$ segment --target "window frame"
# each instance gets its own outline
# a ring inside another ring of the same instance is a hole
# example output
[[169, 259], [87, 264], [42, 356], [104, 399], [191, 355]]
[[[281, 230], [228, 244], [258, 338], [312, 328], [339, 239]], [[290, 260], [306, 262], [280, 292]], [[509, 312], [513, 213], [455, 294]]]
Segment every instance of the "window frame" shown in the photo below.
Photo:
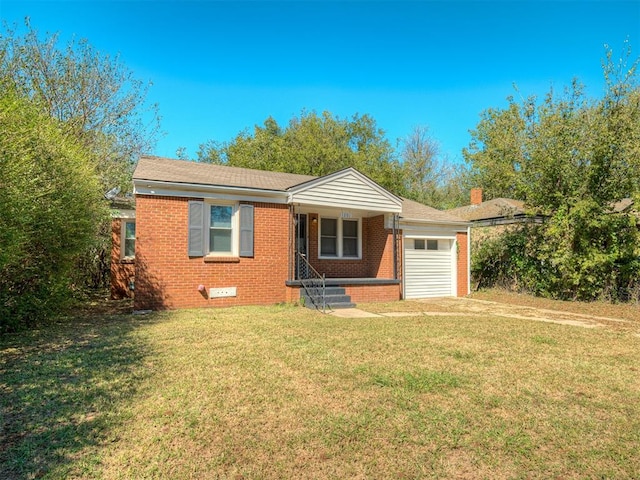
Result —
[[[240, 234], [239, 215], [239, 206], [237, 202], [233, 202], [215, 199], [204, 202], [206, 207], [205, 214], [205, 225], [204, 246], [205, 248], [204, 257], [239, 257], [239, 238]], [[231, 251], [226, 251], [216, 252], [210, 250], [210, 241], [212, 225], [211, 224], [211, 211], [213, 207], [231, 207], [232, 211], [231, 216]]]
[[[324, 260], [362, 260], [362, 218], [357, 217], [345, 218], [338, 216], [319, 216], [318, 221], [318, 258]], [[322, 254], [322, 220], [324, 219], [336, 220], [336, 255], [330, 255]], [[357, 255], [351, 256], [344, 256], [344, 233], [343, 222], [350, 221], [357, 222]]]
[[[436, 251], [440, 250], [440, 243], [438, 239], [426, 239], [426, 250], [432, 251]], [[435, 249], [434, 246], [434, 241], [435, 243]]]
[[[136, 248], [137, 234], [135, 233], [136, 223], [135, 219], [131, 218], [124, 218], [120, 220], [120, 260], [135, 260], [136, 256]], [[134, 231], [133, 242], [133, 255], [126, 255], [127, 247], [127, 223], [133, 224]]]

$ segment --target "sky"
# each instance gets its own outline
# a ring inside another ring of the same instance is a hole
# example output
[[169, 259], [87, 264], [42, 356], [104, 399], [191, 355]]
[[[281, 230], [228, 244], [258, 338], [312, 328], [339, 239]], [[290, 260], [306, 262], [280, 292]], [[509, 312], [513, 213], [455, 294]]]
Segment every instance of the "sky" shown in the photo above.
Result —
[[163, 134], [151, 154], [175, 158], [180, 147], [193, 159], [200, 144], [209, 141], [228, 142], [243, 130], [251, 131], [271, 115], [282, 127], [304, 111], [329, 112], [343, 119], [358, 115], [370, 114], [394, 147], [417, 126], [428, 127], [431, 138], [439, 143], [442, 155], [452, 162], [462, 162], [462, 149], [467, 145], [484, 109], [506, 107], [508, 96], [543, 96], [552, 88], [561, 90], [577, 77], [586, 85], [589, 96], [601, 97], [604, 87], [601, 64], [608, 44], [619, 58], [628, 40], [635, 58], [640, 56], [640, 1], [481, 1], [266, 1], [156, 1], [110, 0], [64, 1], [0, 0], [0, 19], [20, 28], [26, 16], [40, 34], [58, 32], [62, 42], [85, 37], [99, 51], [119, 57], [138, 79], [152, 82], [147, 101], [159, 104]]

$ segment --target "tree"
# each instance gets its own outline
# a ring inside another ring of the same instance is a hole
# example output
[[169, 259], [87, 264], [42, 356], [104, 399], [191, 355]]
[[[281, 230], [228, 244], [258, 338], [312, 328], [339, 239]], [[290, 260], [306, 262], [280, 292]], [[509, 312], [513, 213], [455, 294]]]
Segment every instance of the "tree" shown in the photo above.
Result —
[[488, 200], [501, 197], [510, 198], [520, 198], [522, 194], [519, 183], [522, 166], [525, 161], [522, 147], [525, 141], [525, 121], [523, 117], [523, 113], [529, 112], [534, 100], [530, 99], [522, 105], [517, 104], [512, 96], [507, 98], [509, 106], [504, 110], [490, 108], [481, 114], [481, 119], [476, 129], [470, 132], [472, 137], [469, 147], [462, 150], [466, 161], [471, 165], [470, 180], [472, 186], [482, 188], [484, 198]]
[[355, 115], [348, 119], [341, 119], [327, 112], [320, 114], [303, 111], [299, 117], [293, 117], [285, 128], [280, 127], [272, 117], [267, 118], [262, 126], [255, 126], [252, 134], [247, 131], [239, 133], [231, 142], [224, 144], [209, 142], [201, 145], [198, 154], [199, 161], [249, 168], [319, 176], [325, 175], [350, 166], [357, 169], [391, 191], [398, 192], [402, 190], [402, 173], [391, 146], [384, 136], [384, 132], [378, 128], [375, 121], [368, 115]]
[[452, 208], [463, 204], [468, 198], [468, 191], [463, 184], [466, 171], [463, 166], [451, 165], [441, 156], [438, 143], [430, 136], [428, 127], [422, 126], [416, 126], [408, 136], [401, 140], [401, 149], [402, 167], [404, 178], [404, 195], [413, 200], [441, 209]]
[[0, 93], [0, 206], [0, 332], [28, 326], [41, 319], [60, 312], [69, 298], [70, 280], [76, 256], [95, 241], [97, 226], [107, 214], [95, 168], [94, 158], [64, 124], [42, 113], [42, 107], [23, 97], [12, 90]]
[[518, 104], [511, 97], [506, 110], [489, 110], [483, 115], [470, 147], [464, 153], [471, 166], [475, 180], [493, 196], [512, 195], [524, 200], [529, 208], [547, 216], [548, 220], [542, 227], [523, 231], [531, 240], [521, 255], [514, 254], [509, 261], [523, 264], [522, 254], [534, 258], [528, 265], [539, 266], [534, 278], [524, 279], [520, 284], [534, 285], [538, 293], [563, 298], [594, 299], [600, 297], [623, 299], [640, 292], [640, 239], [637, 216], [628, 211], [615, 211], [614, 206], [624, 198], [633, 198], [640, 205], [640, 90], [637, 77], [638, 60], [630, 62], [630, 49], [620, 61], [614, 63], [610, 49], [603, 67], [607, 89], [600, 100], [586, 97], [584, 86], [577, 80], [559, 96], [552, 89], [540, 104], [533, 97]]
[[72, 40], [64, 47], [58, 46], [58, 33], [41, 38], [26, 19], [27, 32], [23, 37], [5, 23], [4, 34], [0, 36], [0, 87], [7, 89], [12, 88], [21, 95], [33, 100], [43, 113], [66, 124], [69, 131], [99, 160], [97, 166], [103, 188], [107, 190], [117, 185], [125, 191], [131, 188], [131, 173], [139, 154], [152, 149], [159, 131], [159, 119], [156, 105], [147, 106], [146, 99], [149, 85], [135, 78], [132, 72], [123, 65], [118, 56], [111, 57], [96, 50], [85, 40]]
[[[146, 98], [150, 84], [145, 84], [134, 77], [132, 72], [116, 57], [106, 55], [96, 50], [85, 40], [72, 40], [65, 46], [59, 46], [58, 34], [41, 37], [26, 19], [26, 34], [21, 35], [4, 23], [4, 33], [0, 35], [0, 88], [6, 91], [11, 89], [30, 100], [42, 114], [65, 124], [66, 134], [74, 136], [96, 163], [96, 169], [103, 193], [119, 186], [122, 192], [130, 192], [132, 172], [139, 155], [153, 148], [159, 131], [159, 119], [156, 105], [147, 105]], [[95, 231], [100, 241], [78, 256], [78, 282], [93, 288], [103, 286], [108, 277], [108, 249], [110, 244], [109, 227], [105, 224]]]

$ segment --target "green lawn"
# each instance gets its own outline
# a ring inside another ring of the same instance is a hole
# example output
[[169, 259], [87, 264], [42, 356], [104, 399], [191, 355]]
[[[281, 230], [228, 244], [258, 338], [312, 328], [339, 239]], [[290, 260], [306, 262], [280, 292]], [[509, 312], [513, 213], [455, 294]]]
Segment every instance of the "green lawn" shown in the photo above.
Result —
[[233, 478], [617, 478], [638, 478], [640, 467], [640, 338], [630, 332], [582, 328], [522, 320], [418, 316], [394, 318], [341, 319], [290, 306], [261, 308], [213, 309], [73, 319], [41, 330], [0, 338], [0, 478]]

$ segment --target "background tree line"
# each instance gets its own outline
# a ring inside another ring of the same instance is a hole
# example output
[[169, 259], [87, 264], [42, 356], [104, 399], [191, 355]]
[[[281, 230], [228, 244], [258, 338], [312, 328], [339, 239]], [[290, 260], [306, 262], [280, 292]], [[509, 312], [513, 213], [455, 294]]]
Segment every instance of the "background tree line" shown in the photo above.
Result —
[[[604, 298], [614, 301], [640, 297], [640, 245], [638, 207], [640, 203], [640, 91], [637, 72], [638, 59], [633, 60], [629, 46], [620, 60], [615, 60], [609, 48], [603, 66], [605, 92], [601, 98], [591, 98], [577, 79], [560, 93], [550, 90], [542, 100], [532, 97], [517, 101], [511, 96], [505, 109], [486, 109], [472, 135], [472, 142], [463, 154], [470, 166], [470, 182], [483, 188], [487, 198], [508, 197], [524, 200], [530, 212], [544, 215], [547, 220], [541, 225], [521, 227], [485, 243], [474, 254], [473, 273], [483, 286], [498, 284], [555, 298], [589, 300]], [[634, 201], [634, 205], [619, 203], [625, 199]]]
[[416, 126], [410, 134], [398, 141], [396, 150], [371, 116], [354, 114], [351, 118], [340, 118], [326, 111], [321, 113], [304, 111], [298, 116], [294, 116], [284, 128], [271, 117], [267, 118], [261, 126], [256, 125], [251, 133], [247, 129], [228, 142], [222, 143], [211, 141], [201, 144], [197, 153], [197, 161], [240, 167], [321, 176], [349, 167], [354, 167], [387, 189], [399, 195], [442, 209], [461, 205], [466, 202], [468, 188], [465, 182], [466, 168], [452, 165], [441, 155], [438, 144], [430, 135], [426, 126]]

